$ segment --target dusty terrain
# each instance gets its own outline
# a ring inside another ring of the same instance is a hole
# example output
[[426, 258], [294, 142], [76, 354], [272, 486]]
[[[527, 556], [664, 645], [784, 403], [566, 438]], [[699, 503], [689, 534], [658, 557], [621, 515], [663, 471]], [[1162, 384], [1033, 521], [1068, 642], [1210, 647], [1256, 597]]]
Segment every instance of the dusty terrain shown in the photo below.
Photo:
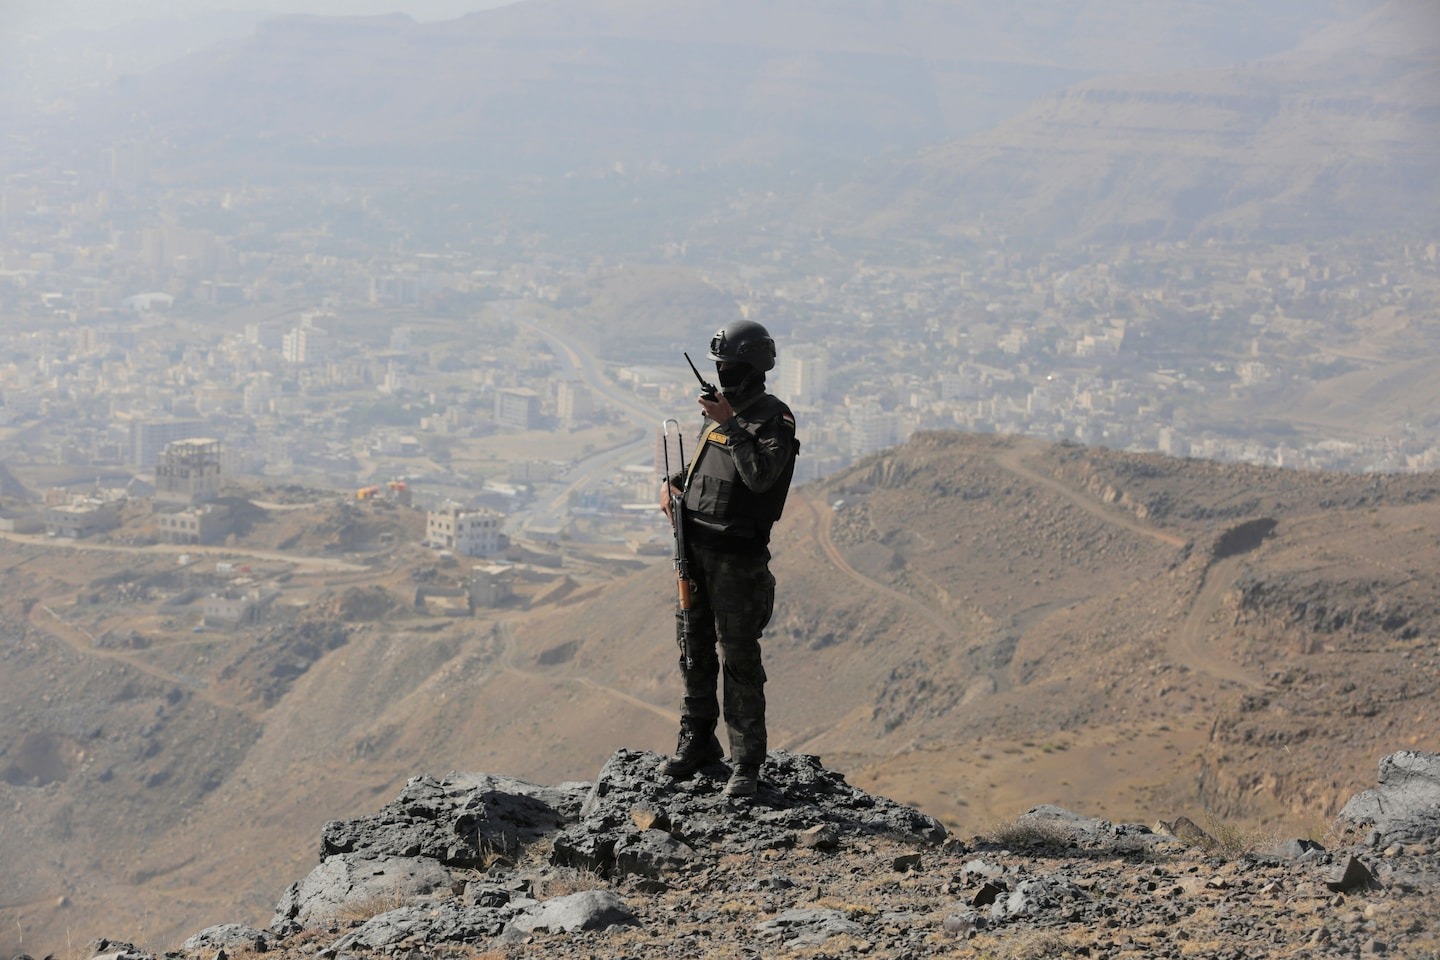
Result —
[[[927, 435], [794, 496], [773, 544], [781, 597], [766, 643], [774, 746], [818, 755], [857, 785], [923, 809], [964, 837], [1046, 802], [1119, 821], [1189, 818], [1262, 836], [1321, 836], [1343, 800], [1371, 783], [1378, 758], [1400, 748], [1435, 750], [1437, 529], [1440, 483], [1433, 475], [1352, 477], [1168, 459], [991, 436]], [[461, 619], [413, 604], [418, 584], [452, 582], [460, 572], [414, 544], [417, 515], [324, 504], [303, 509], [262, 508], [247, 534], [181, 569], [175, 548], [146, 547], [130, 528], [90, 544], [0, 540], [0, 803], [0, 861], [26, 866], [0, 879], [0, 921], [36, 956], [104, 933], [162, 946], [213, 922], [265, 920], [280, 888], [314, 864], [313, 839], [325, 821], [370, 810], [413, 774], [479, 769], [544, 782], [588, 779], [617, 747], [665, 750], [673, 740], [677, 686], [669, 613], [672, 574], [664, 560], [609, 562], [567, 544], [562, 569], [528, 568], [512, 605]], [[199, 611], [175, 600], [215, 575], [215, 561], [241, 564], [282, 591], [270, 621], [230, 633], [192, 631]]]

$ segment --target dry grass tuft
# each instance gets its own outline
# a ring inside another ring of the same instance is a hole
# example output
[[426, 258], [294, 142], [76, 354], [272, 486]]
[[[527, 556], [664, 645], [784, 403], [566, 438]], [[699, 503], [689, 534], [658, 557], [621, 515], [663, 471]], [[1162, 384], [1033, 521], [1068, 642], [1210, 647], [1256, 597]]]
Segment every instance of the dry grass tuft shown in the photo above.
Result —
[[1212, 814], [1206, 813], [1204, 828], [1210, 839], [1201, 846], [1207, 852], [1228, 860], [1233, 860], [1252, 852], [1273, 848], [1280, 841], [1272, 831], [1249, 828], [1220, 820]]
[[609, 885], [597, 872], [576, 867], [564, 867], [556, 870], [544, 878], [535, 891], [536, 899], [545, 900], [593, 890], [607, 889]]
[[1032, 931], [1002, 937], [981, 935], [968, 942], [970, 950], [963, 954], [981, 960], [1065, 960], [1089, 955], [1086, 937], [1079, 935], [1068, 935], [1051, 931]]
[[852, 902], [829, 896], [825, 896], [815, 900], [813, 904], [815, 908], [835, 910], [844, 913], [850, 917], [872, 916], [877, 912], [872, 905]]
[[1074, 837], [1071, 832], [1056, 824], [1037, 822], [1027, 822], [1009, 821], [997, 825], [990, 830], [987, 835], [993, 842], [1012, 849], [1045, 849], [1060, 850], [1069, 849], [1074, 843]]
[[409, 905], [413, 899], [397, 890], [393, 890], [346, 902], [342, 905], [328, 918], [343, 925], [355, 926], [365, 922], [374, 917]]

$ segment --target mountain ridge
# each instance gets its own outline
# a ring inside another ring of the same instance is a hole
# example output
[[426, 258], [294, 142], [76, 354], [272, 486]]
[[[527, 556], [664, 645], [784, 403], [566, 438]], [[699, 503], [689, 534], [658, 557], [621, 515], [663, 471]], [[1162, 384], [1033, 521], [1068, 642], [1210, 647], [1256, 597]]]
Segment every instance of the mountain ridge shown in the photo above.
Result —
[[[1440, 613], [1425, 587], [1435, 579], [1440, 480], [1435, 474], [1364, 477], [1182, 460], [1001, 436], [924, 433], [825, 482], [795, 490], [772, 546], [780, 594], [765, 642], [774, 746], [817, 755], [858, 784], [924, 810], [954, 830], [981, 830], [1042, 800], [1117, 821], [1169, 810], [1302, 834], [1318, 831], [1389, 750], [1437, 750], [1428, 705], [1440, 696], [1440, 663], [1426, 640], [1440, 630]], [[75, 926], [72, 903], [96, 926], [122, 918], [179, 936], [209, 918], [264, 915], [281, 878], [299, 875], [319, 819], [358, 815], [418, 769], [508, 770], [539, 783], [582, 778], [623, 742], [657, 751], [672, 744], [677, 695], [669, 608], [674, 574], [660, 561], [632, 573], [570, 551], [568, 591], [520, 586], [537, 601], [457, 619], [415, 610], [415, 584], [441, 582], [451, 568], [408, 542], [411, 518], [341, 506], [279, 512], [253, 522], [256, 572], [287, 569], [270, 550], [278, 537], [321, 555], [337, 535], [399, 541], [368, 564], [312, 564], [289, 575], [312, 614], [232, 634], [190, 635], [159, 600], [181, 588], [173, 557], [4, 539], [3, 647], [0, 793], [13, 810], [0, 839], [4, 859], [37, 866], [5, 877], [0, 899], [38, 937]], [[193, 797], [181, 808], [156, 803], [159, 796]]]
[[1112, 9], [1074, 0], [1048, 26], [1015, 11], [912, 0], [887, 5], [697, 4], [681, 8], [618, 1], [578, 10], [570, 0], [530, 0], [448, 21], [422, 24], [402, 15], [355, 18], [293, 17], [264, 21], [249, 37], [131, 78], [76, 111], [87, 142], [140, 135], [158, 144], [167, 183], [323, 175], [358, 183], [383, 182], [408, 170], [427, 170], [437, 190], [474, 191], [477, 183], [526, 185], [494, 202], [521, 210], [532, 190], [623, 175], [637, 189], [673, 190], [677, 177], [713, 191], [716, 170], [772, 190], [781, 169], [815, 172], [785, 188], [802, 191], [800, 216], [838, 234], [966, 237], [978, 230], [1052, 241], [1333, 236], [1397, 226], [1420, 228], [1440, 197], [1435, 13], [1414, 0], [1268, 8], [1192, 3]]
[[[813, 756], [773, 751], [763, 765], [759, 793], [743, 803], [724, 798], [722, 764], [679, 783], [655, 776], [660, 754], [621, 748], [592, 781], [548, 787], [486, 773], [412, 777], [394, 800], [370, 815], [325, 824], [317, 866], [285, 890], [266, 929], [229, 921], [193, 933], [168, 958], [254, 950], [278, 957], [487, 949], [486, 956], [714, 956], [718, 953], [835, 950], [885, 957], [984, 952], [1004, 957], [1154, 955], [1182, 950], [1186, 956], [1231, 957], [1255, 945], [1316, 955], [1421, 954], [1436, 941], [1440, 868], [1440, 755], [1398, 751], [1380, 761], [1378, 784], [1347, 801], [1323, 843], [1309, 837], [1270, 841], [1213, 836], [1184, 815], [1154, 824], [1115, 823], [1044, 803], [966, 842], [924, 813], [853, 787]], [[153, 960], [153, 954], [128, 942], [100, 939], [89, 952], [117, 960]], [[1337, 910], [1351, 899], [1367, 903], [1364, 912]]]
[[1101, 241], [1268, 236], [1278, 238], [1391, 228], [1424, 230], [1424, 214], [1440, 203], [1440, 57], [1440, 18], [1417, 3], [1395, 0], [1353, 23], [1328, 29], [1284, 53], [1251, 63], [1214, 70], [1096, 77], [1045, 97], [1023, 114], [990, 130], [930, 150], [869, 184], [879, 195], [895, 192], [890, 209], [858, 184], [842, 202], [873, 211], [868, 229], [886, 234], [919, 226], [940, 233], [968, 230], [979, 219], [995, 230], [1031, 237], [1052, 234]]

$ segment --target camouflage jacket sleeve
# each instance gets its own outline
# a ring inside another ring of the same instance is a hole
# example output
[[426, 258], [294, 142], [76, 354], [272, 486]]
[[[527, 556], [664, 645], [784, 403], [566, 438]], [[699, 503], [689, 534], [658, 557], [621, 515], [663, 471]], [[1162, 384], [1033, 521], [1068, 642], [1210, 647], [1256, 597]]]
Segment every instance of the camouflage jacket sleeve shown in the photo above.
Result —
[[731, 456], [740, 479], [753, 492], [762, 493], [771, 489], [781, 477], [785, 476], [795, 452], [795, 428], [793, 420], [786, 413], [758, 422], [747, 422], [737, 415], [717, 427], [728, 439], [726, 448]]

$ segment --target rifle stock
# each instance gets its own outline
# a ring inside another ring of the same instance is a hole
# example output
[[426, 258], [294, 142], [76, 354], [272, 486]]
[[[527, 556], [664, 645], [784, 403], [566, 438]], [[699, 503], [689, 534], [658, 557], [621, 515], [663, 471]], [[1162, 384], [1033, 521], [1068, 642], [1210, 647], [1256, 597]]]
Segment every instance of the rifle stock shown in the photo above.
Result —
[[662, 421], [663, 440], [662, 444], [667, 488], [670, 505], [670, 516], [675, 544], [674, 566], [677, 578], [677, 601], [679, 612], [680, 629], [677, 635], [677, 642], [687, 670], [693, 665], [689, 654], [691, 591], [691, 581], [688, 574], [688, 561], [684, 540], [683, 501], [683, 489], [677, 491], [671, 481], [673, 474], [670, 467], [669, 454], [670, 425], [674, 424], [676, 428], [676, 440], [681, 463], [685, 462], [683, 440], [679, 433], [679, 423], [672, 418]]

